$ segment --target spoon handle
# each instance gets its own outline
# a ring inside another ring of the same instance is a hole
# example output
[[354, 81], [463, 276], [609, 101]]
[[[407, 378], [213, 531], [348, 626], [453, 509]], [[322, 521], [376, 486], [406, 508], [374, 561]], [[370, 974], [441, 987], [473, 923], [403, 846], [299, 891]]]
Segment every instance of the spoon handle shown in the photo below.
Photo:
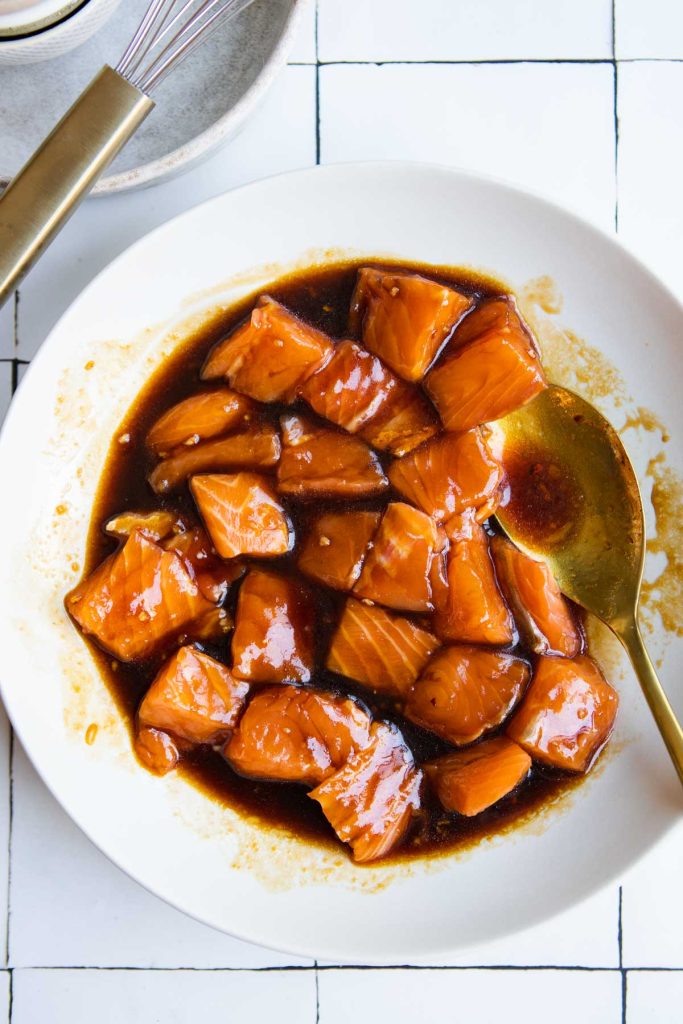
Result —
[[637, 621], [635, 617], [614, 628], [616, 634], [627, 651], [649, 706], [680, 779], [683, 784], [683, 729], [678, 721], [658, 678], [643, 641]]

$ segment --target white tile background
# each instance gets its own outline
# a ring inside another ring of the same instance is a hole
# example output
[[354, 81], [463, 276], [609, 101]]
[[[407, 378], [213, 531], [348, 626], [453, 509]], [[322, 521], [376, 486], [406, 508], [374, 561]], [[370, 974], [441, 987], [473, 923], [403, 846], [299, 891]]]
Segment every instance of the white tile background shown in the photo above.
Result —
[[[197, 202], [241, 183], [288, 169], [324, 162], [380, 157], [432, 160], [496, 174], [552, 195], [608, 228], [613, 227], [682, 295], [683, 180], [683, 2], [676, 0], [361, 0], [311, 0], [288, 66], [262, 106], [237, 139], [198, 168], [164, 185], [139, 193], [87, 202], [24, 285], [16, 302], [0, 310], [0, 415], [50, 326], [94, 275], [138, 236]], [[683, 833], [681, 829], [617, 886], [551, 922], [449, 962], [388, 970], [341, 969], [263, 950], [216, 933], [168, 908], [120, 873], [81, 834], [44, 789], [3, 719], [0, 723], [0, 965], [0, 1019], [20, 1024], [189, 1022], [208, 1017], [233, 1024], [371, 1022], [490, 1022], [574, 1024], [680, 1024], [683, 1020]]]

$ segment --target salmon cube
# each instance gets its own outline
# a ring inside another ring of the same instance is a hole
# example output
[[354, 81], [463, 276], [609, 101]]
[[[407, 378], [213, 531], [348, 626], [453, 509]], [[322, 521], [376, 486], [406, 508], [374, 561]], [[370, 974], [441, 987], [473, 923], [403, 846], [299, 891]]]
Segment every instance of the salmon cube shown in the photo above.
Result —
[[151, 511], [138, 511], [131, 510], [112, 517], [106, 522], [104, 529], [106, 533], [120, 540], [126, 540], [134, 530], [139, 530], [152, 540], [159, 541], [167, 537], [175, 531], [185, 529], [181, 518], [171, 511], [158, 509]]
[[226, 561], [218, 557], [217, 553], [206, 531], [200, 527], [194, 527], [175, 534], [163, 541], [163, 547], [167, 550], [176, 552], [182, 558], [190, 573], [196, 581], [202, 593], [211, 601], [219, 603], [224, 600], [231, 584], [242, 576], [246, 570], [244, 564], [237, 560]]
[[539, 657], [531, 684], [522, 703], [508, 725], [505, 733], [537, 761], [558, 768], [576, 772], [587, 772], [612, 733], [618, 707], [618, 695], [605, 679], [595, 662], [585, 655], [571, 660], [545, 657]]
[[397, 380], [397, 384], [380, 410], [360, 431], [361, 437], [376, 448], [387, 451], [399, 458], [412, 451], [425, 441], [434, 436], [440, 431], [440, 423], [433, 407], [418, 389]]
[[287, 515], [278, 501], [271, 483], [265, 478], [256, 474], [243, 472], [235, 474], [210, 474], [191, 478], [190, 488], [215, 548], [222, 558], [228, 559], [243, 555], [266, 557], [282, 555], [291, 549], [293, 536]]
[[488, 503], [499, 492], [504, 476], [503, 468], [491, 449], [483, 432], [477, 429], [459, 435], [445, 434], [424, 444], [412, 453], [394, 462], [389, 470], [389, 481], [402, 496], [438, 521], [442, 521], [469, 508], [477, 508]]
[[337, 344], [332, 358], [300, 387], [300, 396], [322, 417], [353, 434], [358, 432], [385, 408], [400, 382], [377, 358], [352, 341], [342, 341]]
[[193, 646], [185, 646], [180, 648], [161, 669], [142, 701], [137, 715], [140, 726], [160, 730], [193, 744], [215, 744], [224, 742], [236, 724], [243, 707], [249, 687], [247, 683], [234, 677], [226, 666]]
[[281, 685], [264, 687], [252, 697], [237, 728], [224, 750], [224, 755], [234, 769], [244, 776], [281, 781], [298, 782], [313, 786], [330, 776], [356, 752], [368, 745], [370, 733], [370, 717], [354, 700], [318, 691]]
[[295, 396], [298, 387], [329, 358], [333, 350], [333, 343], [327, 336], [304, 322], [269, 296], [262, 296], [247, 322], [213, 348], [202, 370], [201, 377], [205, 380], [224, 378], [238, 391], [262, 402], [291, 401]]
[[193, 446], [202, 441], [234, 431], [248, 420], [253, 411], [253, 403], [246, 397], [226, 388], [193, 395], [170, 408], [154, 423], [146, 438], [147, 445], [156, 455], [165, 456], [179, 446]]
[[211, 471], [246, 469], [267, 469], [275, 466], [280, 458], [281, 445], [278, 433], [269, 426], [263, 426], [192, 446], [176, 449], [156, 466], [149, 476], [150, 487], [158, 494], [165, 494], [180, 488], [190, 475]]
[[164, 775], [176, 767], [180, 756], [178, 745], [172, 737], [163, 731], [147, 727], [138, 728], [134, 743], [135, 752], [142, 765], [150, 771], [160, 776]]
[[204, 596], [179, 555], [166, 550], [136, 529], [122, 548], [110, 556], [68, 595], [65, 602], [67, 610], [86, 635], [92, 636], [101, 647], [124, 662], [145, 658], [173, 641], [181, 634], [197, 635], [197, 630], [204, 634], [209, 622], [215, 635], [222, 631], [220, 610]]
[[235, 629], [232, 641], [233, 673], [240, 678], [259, 683], [277, 683], [286, 681], [307, 682], [311, 679], [314, 663], [314, 610], [310, 593], [303, 585], [277, 574], [260, 570], [251, 570], [242, 584], [238, 598]]
[[426, 514], [402, 502], [394, 502], [387, 506], [353, 592], [356, 596], [380, 603], [394, 609], [428, 613], [433, 608], [430, 577], [432, 561], [439, 544], [439, 538], [436, 525]]
[[572, 658], [581, 653], [582, 637], [571, 611], [546, 563], [532, 558], [521, 551], [507, 538], [498, 536], [492, 539], [492, 550], [498, 580], [526, 644], [537, 654], [554, 654]]
[[445, 809], [469, 817], [479, 814], [515, 789], [528, 774], [532, 763], [531, 759], [519, 745], [504, 737], [498, 737], [480, 743], [468, 749], [452, 753], [424, 765], [424, 772]]
[[463, 645], [443, 648], [435, 654], [409, 693], [404, 713], [407, 718], [456, 746], [472, 743], [485, 733], [501, 725], [519, 701], [529, 680], [529, 667], [525, 661], [510, 654]]
[[371, 540], [379, 525], [380, 513], [371, 511], [333, 513], [323, 514], [314, 521], [300, 549], [298, 564], [299, 569], [315, 581], [338, 590], [350, 591], [359, 577], [363, 562]]
[[411, 381], [420, 380], [452, 332], [455, 326], [472, 304], [471, 298], [451, 288], [413, 273], [362, 268], [359, 272], [351, 304], [351, 329], [360, 332], [364, 346], [377, 355], [402, 378]]
[[283, 448], [277, 473], [278, 489], [281, 493], [305, 499], [318, 497], [359, 498], [376, 496], [388, 488], [388, 481], [376, 454], [361, 440], [338, 431], [315, 426], [300, 416], [293, 414], [281, 417]]
[[319, 803], [327, 819], [341, 841], [350, 844], [356, 862], [362, 863], [380, 859], [398, 845], [407, 831], [413, 816], [419, 808], [422, 773], [416, 768], [412, 754], [397, 730], [382, 722], [372, 724], [369, 745], [352, 755], [345, 765], [310, 792], [309, 797]]
[[488, 536], [481, 525], [475, 521], [473, 510], [451, 517], [447, 525], [448, 549], [435, 564], [443, 563], [443, 574], [434, 572], [432, 576], [433, 601], [436, 609], [433, 619], [434, 630], [443, 639], [459, 643], [504, 645], [512, 643], [515, 637], [514, 621], [499, 589], [490, 553]]
[[327, 656], [326, 666], [329, 670], [361, 683], [376, 692], [384, 693], [403, 700], [440, 643], [436, 637], [410, 620], [390, 613], [378, 606], [368, 606], [350, 597], [346, 603]]
[[485, 304], [465, 318], [444, 355], [426, 377], [426, 387], [447, 430], [462, 432], [504, 416], [527, 403], [547, 385], [538, 353], [531, 335], [519, 316], [511, 300], [497, 299]]

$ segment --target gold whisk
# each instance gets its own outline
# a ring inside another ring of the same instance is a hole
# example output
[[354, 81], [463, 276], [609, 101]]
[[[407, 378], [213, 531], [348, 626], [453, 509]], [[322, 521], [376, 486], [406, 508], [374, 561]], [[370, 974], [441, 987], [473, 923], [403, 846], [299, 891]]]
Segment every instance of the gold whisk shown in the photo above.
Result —
[[104, 66], [0, 196], [0, 308], [93, 186], [98, 178], [152, 110], [154, 103], [150, 96], [153, 89], [217, 27], [244, 10], [253, 0], [151, 0], [137, 30], [116, 67]]

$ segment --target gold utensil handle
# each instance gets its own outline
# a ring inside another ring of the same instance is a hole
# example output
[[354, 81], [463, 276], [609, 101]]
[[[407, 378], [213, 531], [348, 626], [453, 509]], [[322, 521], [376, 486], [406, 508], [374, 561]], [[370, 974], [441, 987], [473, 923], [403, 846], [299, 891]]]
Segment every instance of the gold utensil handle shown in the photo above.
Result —
[[154, 106], [153, 101], [110, 67], [105, 65], [0, 196], [0, 307], [71, 215], [101, 174]]
[[683, 729], [677, 719], [657, 676], [644, 644], [635, 616], [614, 630], [627, 651], [649, 706], [680, 779], [683, 784]]

